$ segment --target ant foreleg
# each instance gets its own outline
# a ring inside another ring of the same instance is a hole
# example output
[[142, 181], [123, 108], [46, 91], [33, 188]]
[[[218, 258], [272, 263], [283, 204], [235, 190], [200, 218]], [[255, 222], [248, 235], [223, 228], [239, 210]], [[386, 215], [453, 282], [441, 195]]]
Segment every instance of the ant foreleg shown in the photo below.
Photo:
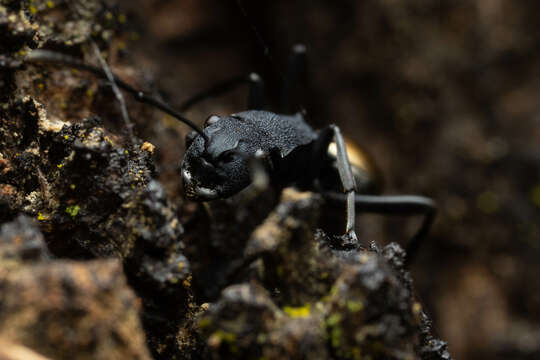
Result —
[[350, 237], [353, 242], [358, 242], [354, 227], [355, 229], [355, 192], [356, 186], [346, 148], [345, 142], [340, 130], [340, 128], [333, 124], [328, 127], [328, 130], [332, 131], [337, 150], [337, 165], [339, 174], [346, 198], [346, 212], [347, 216], [346, 233]]
[[[410, 264], [418, 252], [418, 250], [429, 231], [436, 215], [437, 209], [435, 202], [431, 199], [426, 197], [413, 195], [356, 195], [355, 198], [356, 209], [361, 212], [388, 215], [398, 215], [407, 216], [424, 215], [424, 219], [420, 228], [406, 245], [406, 264]], [[343, 194], [331, 193], [325, 193], [324, 197], [336, 204], [342, 204], [346, 200]]]

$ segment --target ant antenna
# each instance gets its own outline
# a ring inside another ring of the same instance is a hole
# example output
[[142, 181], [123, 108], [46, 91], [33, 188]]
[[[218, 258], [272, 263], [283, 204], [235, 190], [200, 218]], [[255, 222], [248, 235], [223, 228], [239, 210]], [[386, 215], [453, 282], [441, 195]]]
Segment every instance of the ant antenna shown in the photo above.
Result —
[[104, 69], [85, 63], [68, 55], [63, 54], [47, 50], [38, 49], [31, 52], [26, 58], [27, 61], [37, 63], [44, 63], [63, 64], [81, 70], [89, 72], [100, 78], [106, 79], [129, 93], [138, 101], [155, 107], [167, 114], [182, 122], [190, 127], [203, 137], [205, 143], [208, 142], [208, 138], [201, 128], [191, 121], [183, 116], [178, 112], [164, 102], [147, 94], [142, 91], [136, 89], [120, 79], [112, 73], [108, 74]]

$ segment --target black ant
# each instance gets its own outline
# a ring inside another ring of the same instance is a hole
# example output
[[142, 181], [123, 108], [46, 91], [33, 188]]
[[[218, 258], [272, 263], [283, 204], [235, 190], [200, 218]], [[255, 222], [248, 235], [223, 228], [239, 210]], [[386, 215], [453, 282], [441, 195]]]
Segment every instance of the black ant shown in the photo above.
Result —
[[[436, 209], [433, 200], [422, 196], [404, 195], [394, 196], [373, 194], [373, 190], [376, 186], [376, 180], [369, 163], [351, 163], [345, 141], [337, 125], [330, 125], [317, 132], [307, 124], [302, 113], [290, 114], [278, 114], [263, 110], [264, 100], [263, 81], [255, 74], [230, 80], [193, 97], [184, 104], [183, 110], [207, 97], [223, 92], [238, 84], [249, 82], [248, 110], [227, 116], [210, 116], [202, 129], [163, 102], [136, 89], [104, 69], [87, 64], [68, 56], [44, 50], [35, 50], [27, 57], [27, 61], [59, 63], [91, 72], [97, 76], [108, 80], [133, 95], [136, 100], [156, 107], [194, 129], [186, 138], [187, 150], [183, 159], [181, 169], [186, 198], [197, 201], [206, 201], [229, 197], [243, 190], [252, 182], [254, 161], [263, 167], [272, 184], [280, 189], [291, 185], [302, 189], [320, 192], [329, 201], [340, 204], [346, 203], [346, 218], [345, 241], [354, 244], [358, 242], [354, 229], [356, 211], [389, 215], [425, 215], [421, 227], [407, 245], [407, 261], [411, 260], [423, 239], [427, 234], [435, 217]], [[293, 75], [301, 72], [305, 62], [305, 46], [298, 45], [293, 48], [292, 60], [288, 73]], [[285, 84], [281, 98], [283, 102], [288, 100], [295, 76], [291, 76]]]

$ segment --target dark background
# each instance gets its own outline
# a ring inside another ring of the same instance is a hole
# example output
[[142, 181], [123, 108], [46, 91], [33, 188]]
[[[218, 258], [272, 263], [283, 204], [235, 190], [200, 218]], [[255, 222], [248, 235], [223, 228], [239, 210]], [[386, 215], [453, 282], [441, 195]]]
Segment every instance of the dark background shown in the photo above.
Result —
[[[267, 58], [257, 37], [234, 0], [134, 1], [121, 1], [131, 33], [126, 52], [155, 85], [174, 106], [201, 89], [230, 76], [256, 71], [262, 74], [269, 87], [269, 102], [276, 102], [278, 87], [290, 47], [300, 41], [308, 46], [310, 85], [300, 101], [307, 110], [309, 120], [316, 128], [332, 122], [338, 124], [344, 133], [370, 151], [385, 176], [385, 193], [417, 193], [433, 197], [441, 209], [428, 242], [411, 268], [417, 292], [433, 319], [439, 336], [448, 341], [450, 351], [456, 359], [540, 359], [540, 216], [540, 42], [539, 1], [471, 0], [428, 1], [424, 0], [246, 1], [248, 15], [271, 52]], [[177, 168], [183, 152], [182, 127], [171, 122], [170, 127], [149, 136], [158, 147], [162, 178], [172, 195], [180, 201]], [[358, 228], [361, 239], [403, 242], [414, 230], [418, 221], [362, 216]], [[246, 89], [239, 89], [230, 95], [206, 101], [186, 114], [201, 124], [209, 114], [226, 114], [245, 109]]]

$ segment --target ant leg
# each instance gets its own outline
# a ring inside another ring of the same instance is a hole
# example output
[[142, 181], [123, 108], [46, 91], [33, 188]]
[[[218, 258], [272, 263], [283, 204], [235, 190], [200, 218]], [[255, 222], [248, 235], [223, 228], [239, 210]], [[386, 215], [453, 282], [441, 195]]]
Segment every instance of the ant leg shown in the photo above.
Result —
[[337, 164], [338, 170], [346, 198], [346, 212], [347, 216], [346, 233], [354, 242], [358, 241], [354, 228], [355, 226], [355, 190], [356, 186], [346, 148], [344, 139], [339, 128], [333, 124], [328, 127], [333, 133], [337, 149]]
[[301, 44], [294, 45], [288, 62], [287, 71], [283, 79], [282, 84], [280, 103], [280, 112], [286, 114], [290, 114], [295, 112], [291, 104], [299, 103], [295, 97], [298, 90], [297, 85], [305, 86], [307, 82], [307, 64], [306, 45]]
[[233, 77], [220, 82], [213, 85], [209, 88], [205, 89], [200, 92], [193, 95], [182, 103], [180, 106], [180, 111], [184, 112], [205, 99], [216, 97], [231, 91], [244, 84], [249, 84], [248, 109], [262, 109], [264, 105], [264, 84], [259, 75], [255, 73], [252, 73], [248, 75], [242, 75]]
[[[420, 228], [406, 245], [406, 265], [410, 264], [413, 260], [426, 237], [436, 216], [437, 208], [435, 202], [431, 199], [423, 196], [407, 195], [356, 195], [355, 198], [356, 209], [362, 212], [373, 213], [388, 215], [398, 215], [407, 216], [424, 215], [424, 219]], [[324, 197], [336, 204], [342, 204], [346, 200], [342, 194], [332, 193], [325, 193]]]

